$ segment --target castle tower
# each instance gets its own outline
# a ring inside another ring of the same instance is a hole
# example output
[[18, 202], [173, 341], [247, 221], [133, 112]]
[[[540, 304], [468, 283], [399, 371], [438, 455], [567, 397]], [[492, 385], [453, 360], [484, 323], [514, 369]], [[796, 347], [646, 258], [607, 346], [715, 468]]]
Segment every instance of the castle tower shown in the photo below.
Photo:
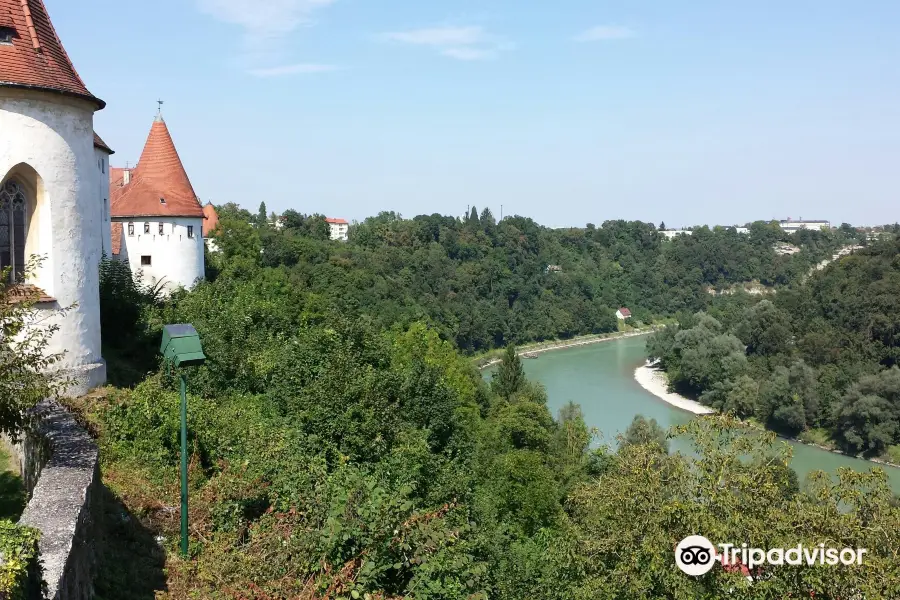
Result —
[[181, 161], [163, 117], [159, 113], [154, 121], [137, 166], [133, 169], [112, 169], [111, 174], [111, 213], [113, 222], [112, 235], [114, 242], [113, 254], [122, 260], [127, 260], [133, 272], [141, 272], [144, 283], [160, 286], [169, 292], [179, 287], [190, 288], [205, 274], [203, 235], [204, 213]]
[[[0, 0], [0, 267], [11, 267], [11, 279], [18, 285], [38, 292], [37, 319], [60, 326], [50, 343], [49, 352], [65, 354], [56, 366], [75, 376], [76, 383], [68, 393], [79, 394], [105, 381], [106, 369], [100, 351], [99, 265], [103, 251], [109, 251], [108, 160], [112, 152], [93, 131], [93, 114], [105, 106], [82, 82], [59, 40], [42, 0]], [[35, 256], [43, 258], [40, 268], [26, 277], [22, 269]], [[70, 309], [62, 314], [58, 308]]]

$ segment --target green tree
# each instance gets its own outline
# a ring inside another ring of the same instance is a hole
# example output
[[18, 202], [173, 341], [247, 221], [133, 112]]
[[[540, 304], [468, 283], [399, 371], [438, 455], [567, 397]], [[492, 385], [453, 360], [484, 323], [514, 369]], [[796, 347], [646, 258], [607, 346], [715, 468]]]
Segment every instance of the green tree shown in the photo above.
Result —
[[620, 442], [621, 446], [630, 445], [648, 445], [656, 448], [663, 453], [668, 453], [669, 449], [669, 444], [666, 433], [654, 418], [648, 419], [641, 415], [636, 415], [632, 422], [626, 430]]
[[264, 226], [268, 224], [267, 215], [268, 215], [266, 205], [264, 201], [260, 203], [257, 213], [256, 222], [260, 227]]
[[[44, 319], [35, 319], [35, 304], [41, 294], [32, 287], [21, 287], [10, 284], [10, 267], [0, 270], [0, 303], [0, 431], [17, 440], [26, 421], [26, 411], [44, 399], [56, 396], [65, 381], [48, 374], [64, 355], [48, 352], [49, 341], [59, 327]], [[34, 272], [40, 263], [33, 260], [25, 266], [23, 278]]]
[[509, 398], [524, 388], [526, 380], [521, 360], [516, 352], [515, 346], [511, 345], [506, 348], [502, 361], [497, 370], [493, 375], [492, 380], [492, 386], [495, 393], [499, 396], [505, 398]]

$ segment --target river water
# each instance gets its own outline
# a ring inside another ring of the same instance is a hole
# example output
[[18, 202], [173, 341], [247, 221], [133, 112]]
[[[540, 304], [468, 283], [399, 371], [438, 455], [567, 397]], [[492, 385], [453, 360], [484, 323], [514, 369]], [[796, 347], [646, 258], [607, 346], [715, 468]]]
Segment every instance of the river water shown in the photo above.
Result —
[[[598, 429], [602, 436], [601, 441], [615, 444], [616, 435], [623, 433], [637, 413], [656, 420], [664, 428], [688, 422], [694, 416], [664, 402], [642, 388], [634, 379], [634, 370], [645, 362], [645, 336], [631, 338], [542, 353], [534, 360], [522, 359], [523, 367], [529, 379], [540, 382], [545, 386], [548, 396], [548, 407], [554, 416], [562, 406], [571, 401], [581, 405], [587, 425]], [[822, 470], [834, 473], [838, 467], [849, 467], [859, 471], [867, 471], [876, 465], [866, 461], [792, 442], [793, 458], [791, 465], [798, 473], [802, 482], [809, 471]], [[893, 490], [900, 493], [900, 468], [883, 467], [887, 471]], [[671, 442], [672, 450], [689, 451], [687, 441], [676, 439]]]

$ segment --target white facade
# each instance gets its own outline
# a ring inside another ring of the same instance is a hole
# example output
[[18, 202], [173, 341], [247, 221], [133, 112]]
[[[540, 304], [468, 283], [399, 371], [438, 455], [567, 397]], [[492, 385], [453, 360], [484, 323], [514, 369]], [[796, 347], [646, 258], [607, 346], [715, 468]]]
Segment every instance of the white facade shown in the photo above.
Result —
[[349, 224], [345, 221], [329, 220], [328, 224], [330, 228], [330, 239], [342, 241], [347, 241], [348, 239]]
[[127, 260], [133, 273], [141, 272], [144, 284], [156, 285], [160, 282], [166, 293], [181, 287], [189, 289], [195, 285], [198, 279], [204, 279], [204, 242], [202, 234], [203, 217], [135, 217], [131, 218], [115, 217], [113, 221], [122, 223], [123, 229], [119, 260]]
[[672, 239], [680, 235], [692, 235], [692, 230], [665, 230], [658, 232], [663, 235], [668, 239]]
[[822, 220], [801, 220], [795, 221], [788, 219], [779, 222], [782, 230], [791, 233], [804, 229], [821, 230], [830, 229], [830, 222]]
[[99, 172], [97, 197], [101, 203], [101, 221], [100, 225], [101, 247], [101, 253], [108, 257], [112, 256], [111, 232], [110, 219], [110, 186], [108, 170], [110, 166], [109, 155], [106, 151], [95, 147], [95, 156], [97, 163], [97, 169]]
[[[37, 255], [45, 259], [38, 273], [29, 281], [40, 288], [56, 302], [37, 304], [37, 318], [60, 326], [50, 341], [49, 353], [65, 353], [58, 367], [77, 378], [69, 393], [78, 394], [103, 383], [106, 376], [106, 367], [101, 355], [99, 294], [99, 264], [103, 248], [104, 197], [108, 199], [108, 176], [101, 173], [98, 163], [101, 154], [108, 164], [108, 157], [95, 149], [93, 139], [93, 115], [98, 106], [85, 100], [33, 90], [0, 87], [0, 186], [12, 179], [24, 191], [26, 199], [26, 227], [25, 256]], [[103, 196], [102, 179], [107, 181], [107, 194]], [[70, 308], [63, 316], [58, 308]]]

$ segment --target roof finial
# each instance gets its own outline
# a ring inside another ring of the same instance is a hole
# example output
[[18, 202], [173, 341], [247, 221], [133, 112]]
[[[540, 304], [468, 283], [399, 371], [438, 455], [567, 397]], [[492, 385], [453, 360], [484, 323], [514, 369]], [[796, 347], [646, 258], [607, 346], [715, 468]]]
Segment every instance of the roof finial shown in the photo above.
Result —
[[160, 122], [163, 121], [162, 115], [161, 112], [162, 106], [164, 103], [164, 101], [160, 99], [157, 102], [159, 106], [158, 111], [158, 113], [155, 120]]

